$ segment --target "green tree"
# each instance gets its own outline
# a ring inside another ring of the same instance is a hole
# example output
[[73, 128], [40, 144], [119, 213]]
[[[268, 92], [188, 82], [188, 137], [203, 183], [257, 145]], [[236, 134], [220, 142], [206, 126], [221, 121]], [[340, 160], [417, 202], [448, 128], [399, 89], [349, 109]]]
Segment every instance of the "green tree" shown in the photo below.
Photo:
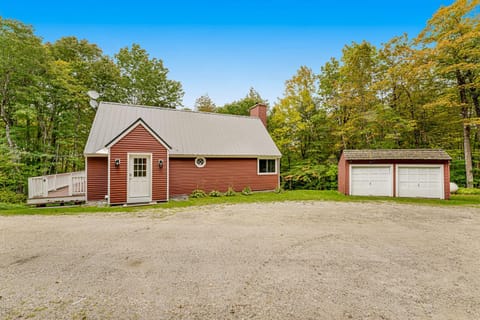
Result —
[[196, 99], [195, 104], [195, 108], [197, 111], [206, 112], [215, 112], [216, 110], [216, 106], [212, 99], [207, 94], [204, 95]]
[[[338, 132], [341, 136], [344, 147], [356, 146], [358, 148], [369, 148], [374, 147], [378, 141], [379, 135], [377, 124], [378, 109], [377, 111], [378, 102], [375, 90], [373, 88], [375, 76], [376, 60], [376, 48], [366, 41], [359, 44], [355, 43], [349, 46], [345, 46], [343, 50], [342, 61], [343, 63], [340, 69], [341, 83], [340, 81], [341, 104], [346, 110], [348, 120], [342, 129]], [[344, 118], [346, 116], [340, 113], [340, 117]]]
[[27, 171], [21, 157], [25, 154], [22, 136], [28, 123], [32, 116], [31, 103], [41, 98], [42, 93], [40, 88], [47, 69], [47, 55], [40, 38], [34, 35], [32, 28], [14, 20], [0, 18], [0, 115], [2, 126], [0, 130], [0, 148], [8, 153], [2, 156], [2, 168], [9, 168], [2, 179], [5, 187], [20, 192], [24, 192], [24, 175]]
[[146, 50], [142, 48], [137, 44], [133, 44], [130, 49], [127, 47], [123, 48], [115, 55], [116, 63], [120, 71], [121, 81], [120, 80], [121, 98], [121, 102], [135, 104], [149, 105], [170, 108], [175, 108], [181, 104], [184, 93], [180, 82], [168, 79], [167, 76], [169, 71], [164, 65], [162, 60], [154, 58], [150, 58]]
[[394, 38], [382, 46], [378, 53], [378, 66], [376, 80], [374, 88], [381, 104], [378, 117], [383, 135], [384, 147], [420, 148], [432, 146], [439, 147], [446, 147], [449, 141], [453, 141], [455, 136], [453, 131], [446, 128], [447, 123], [459, 119], [443, 108], [429, 105], [437, 94], [442, 86], [433, 75], [430, 69], [425, 67], [424, 61], [412, 42], [408, 39], [407, 35]]
[[472, 188], [474, 184], [472, 157], [472, 137], [476, 132], [476, 126], [480, 112], [480, 83], [479, 79], [480, 71], [480, 18], [478, 14], [478, 8], [480, 0], [458, 0], [451, 5], [440, 8], [428, 22], [426, 27], [417, 38], [417, 43], [424, 45], [422, 52], [428, 65], [438, 78], [443, 80], [444, 92], [436, 98], [435, 104], [457, 109], [462, 118], [463, 144], [467, 187]]
[[33, 30], [29, 27], [17, 21], [0, 18], [0, 116], [3, 122], [4, 133], [10, 152], [14, 152], [16, 145], [15, 137], [12, 134], [11, 130], [15, 123], [15, 118], [16, 112], [23, 108], [27, 107], [29, 101], [39, 96], [38, 85], [46, 69], [46, 53], [41, 43], [41, 39], [34, 35]]
[[269, 121], [269, 128], [273, 138], [284, 155], [287, 169], [291, 167], [293, 162], [311, 160], [315, 163], [326, 159], [330, 154], [330, 128], [327, 116], [326, 110], [320, 108], [318, 93], [318, 78], [309, 67], [302, 66], [290, 80], [286, 81], [284, 96], [274, 106]]
[[46, 45], [49, 50], [51, 57], [55, 60], [61, 60], [69, 63], [74, 77], [87, 88], [99, 92], [102, 100], [116, 102], [120, 102], [122, 94], [120, 84], [121, 84], [120, 71], [111, 58], [103, 54], [102, 50], [95, 44], [93, 44], [84, 39], [79, 41], [76, 37], [62, 37], [53, 44], [47, 43]]
[[217, 108], [217, 112], [226, 114], [245, 115], [249, 115], [250, 110], [255, 104], [260, 103], [268, 104], [268, 102], [260, 96], [260, 95], [254, 88], [250, 88], [248, 94], [243, 98], [239, 100], [231, 102], [226, 104], [221, 107]]

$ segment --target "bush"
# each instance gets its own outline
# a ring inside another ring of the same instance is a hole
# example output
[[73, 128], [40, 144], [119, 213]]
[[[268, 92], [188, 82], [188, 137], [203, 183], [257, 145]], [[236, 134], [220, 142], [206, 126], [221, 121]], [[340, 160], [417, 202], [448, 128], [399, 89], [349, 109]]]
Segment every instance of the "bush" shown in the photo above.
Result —
[[478, 188], [459, 188], [459, 190], [455, 193], [459, 194], [468, 195], [480, 195], [480, 189]]
[[235, 196], [236, 194], [236, 193], [232, 187], [229, 187], [227, 191], [226, 191], [224, 195], [227, 196]]
[[250, 187], [248, 186], [247, 186], [242, 190], [242, 194], [245, 195], [251, 195], [252, 193], [252, 191]]
[[222, 195], [222, 193], [216, 190], [212, 190], [209, 194], [210, 197], [221, 197]]
[[14, 192], [15, 191], [7, 190], [0, 190], [0, 203], [14, 203], [18, 204], [21, 203], [25, 203], [27, 197], [23, 194]]
[[[460, 187], [466, 187], [466, 181], [465, 164], [463, 152], [462, 150], [447, 150], [448, 153], [452, 158], [450, 165], [450, 181], [456, 183]], [[474, 151], [472, 155], [473, 167], [474, 187], [480, 188], [480, 167], [478, 161], [480, 153]]]
[[278, 187], [273, 191], [278, 194], [285, 192], [283, 191], [285, 191], [282, 187]]
[[207, 195], [203, 190], [199, 189], [195, 189], [195, 191], [194, 189], [190, 195], [191, 198], [203, 198], [207, 196]]
[[336, 164], [318, 164], [314, 165], [309, 163], [304, 163], [293, 167], [289, 171], [282, 173], [283, 187], [290, 190], [297, 189], [320, 190], [333, 190], [337, 189], [337, 180], [338, 168]]

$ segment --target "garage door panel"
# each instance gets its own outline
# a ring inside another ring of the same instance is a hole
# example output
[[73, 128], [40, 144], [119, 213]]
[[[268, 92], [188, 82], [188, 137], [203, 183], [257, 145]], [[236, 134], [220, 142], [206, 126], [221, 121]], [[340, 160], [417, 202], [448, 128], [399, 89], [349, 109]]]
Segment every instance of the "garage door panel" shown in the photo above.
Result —
[[435, 198], [443, 198], [443, 174], [442, 176], [443, 171], [441, 166], [427, 167], [408, 167], [398, 166], [398, 188], [397, 195], [400, 197], [412, 197]]
[[370, 196], [392, 196], [392, 166], [352, 166], [350, 171], [351, 176], [350, 195]]

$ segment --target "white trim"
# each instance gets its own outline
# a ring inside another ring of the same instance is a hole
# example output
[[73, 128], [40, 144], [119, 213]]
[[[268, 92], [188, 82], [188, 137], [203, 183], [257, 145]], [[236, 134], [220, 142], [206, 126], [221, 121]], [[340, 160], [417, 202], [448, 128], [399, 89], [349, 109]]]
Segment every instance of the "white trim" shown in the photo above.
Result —
[[170, 154], [169, 157], [174, 158], [194, 158], [198, 157], [213, 158], [236, 158], [234, 159], [243, 158], [252, 158], [273, 159], [279, 159], [283, 156], [279, 155], [229, 155], [207, 154]]
[[[278, 166], [277, 162], [279, 162], [278, 159], [279, 158], [272, 158], [262, 157], [260, 158], [261, 157], [257, 158], [257, 175], [273, 175], [277, 174], [278, 170]], [[260, 160], [274, 160], [275, 162], [275, 172], [260, 172], [260, 164], [259, 166]]]
[[107, 202], [109, 206], [110, 204], [111, 199], [110, 192], [110, 181], [111, 177], [110, 170], [110, 154], [111, 156], [110, 147], [109, 149], [107, 163], [108, 177], [107, 181], [108, 183], [107, 193], [108, 200]]
[[[280, 174], [278, 174], [278, 181], [277, 188], [280, 189], [281, 185], [281, 181]], [[281, 172], [281, 163], [280, 159], [277, 160], [278, 164], [278, 172]]]
[[167, 160], [166, 158], [167, 164], [167, 173], [166, 177], [167, 181], [167, 192], [166, 197], [167, 203], [169, 200], [169, 191], [170, 183], [169, 185], [170, 175], [170, 162], [169, 151], [167, 148]]
[[105, 148], [100, 149], [95, 152], [96, 155], [106, 155], [108, 153], [109, 149], [105, 147]]
[[[195, 167], [196, 166], [198, 168], [202, 168], [206, 166], [207, 160], [205, 157], [201, 156], [194, 158]], [[197, 162], [197, 160], [200, 160], [201, 159], [203, 160], [203, 164], [201, 165], [200, 166]]]
[[89, 154], [84, 154], [84, 157], [108, 157], [108, 154], [106, 153], [98, 154], [100, 153], [87, 153]]
[[85, 157], [85, 175], [85, 199], [87, 202], [88, 196], [88, 159], [89, 158]]
[[352, 168], [355, 167], [389, 167], [390, 169], [389, 183], [390, 187], [389, 194], [388, 196], [392, 197], [394, 196], [393, 187], [393, 178], [395, 173], [393, 171], [393, 164], [349, 164], [349, 172], [348, 170], [349, 176], [349, 186], [348, 195], [352, 195]]
[[440, 199], [445, 199], [445, 179], [444, 175], [445, 169], [443, 164], [398, 164], [397, 163], [395, 172], [396, 178], [396, 182], [395, 189], [396, 191], [395, 196], [400, 198], [399, 193], [399, 168], [401, 167], [406, 168], [410, 167], [411, 168], [438, 168], [440, 169], [441, 179], [441, 194]]
[[127, 130], [106, 145], [107, 148], [110, 148], [121, 140], [132, 131], [138, 127], [140, 125], [147, 130], [151, 136], [155, 138], [158, 142], [168, 150], [171, 148], [163, 142], [161, 139], [159, 139], [158, 135], [148, 128], [148, 125], [144, 124], [143, 118], [139, 120], [137, 120], [137, 123], [133, 125]]
[[127, 203], [137, 203], [135, 202], [129, 201], [129, 197], [130, 181], [129, 176], [130, 172], [130, 157], [133, 156], [148, 156], [149, 158], [149, 162], [147, 166], [147, 170], [149, 178], [149, 197], [139, 199], [138, 203], [148, 202], [152, 202], [153, 188], [153, 176], [152, 178], [153, 172], [152, 168], [153, 160], [153, 154], [151, 153], [141, 153], [134, 152], [130, 153], [127, 153], [127, 166], [126, 177], [127, 181], [126, 200]]

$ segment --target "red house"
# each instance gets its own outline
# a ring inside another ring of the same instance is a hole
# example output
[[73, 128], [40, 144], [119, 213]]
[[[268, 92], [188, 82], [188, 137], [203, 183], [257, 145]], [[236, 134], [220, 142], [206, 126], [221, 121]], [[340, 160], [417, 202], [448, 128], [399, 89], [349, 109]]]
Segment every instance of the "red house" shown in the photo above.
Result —
[[248, 186], [254, 191], [273, 190], [279, 187], [279, 161], [281, 154], [266, 130], [266, 105], [258, 104], [251, 108], [251, 117], [198, 112], [101, 102], [98, 108], [84, 152], [86, 160], [86, 201], [96, 201], [107, 200], [109, 204], [117, 204], [168, 201], [170, 197], [190, 194], [194, 189], [226, 191], [230, 186], [237, 192]]
[[449, 166], [451, 158], [444, 150], [422, 149], [389, 149], [387, 150], [344, 150], [338, 164], [338, 191], [347, 195], [378, 196], [405, 197], [413, 197], [450, 199], [450, 171]]

